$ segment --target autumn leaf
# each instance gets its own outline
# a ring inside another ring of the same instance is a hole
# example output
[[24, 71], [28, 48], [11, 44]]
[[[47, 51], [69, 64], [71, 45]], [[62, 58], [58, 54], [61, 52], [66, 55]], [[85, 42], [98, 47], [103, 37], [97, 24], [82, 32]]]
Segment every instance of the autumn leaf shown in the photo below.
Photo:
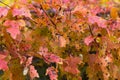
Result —
[[8, 11], [8, 9], [4, 7], [0, 7], [0, 17], [5, 16], [7, 15]]
[[110, 11], [110, 15], [112, 19], [115, 19], [119, 17], [118, 12], [118, 8], [114, 7], [112, 7]]
[[7, 62], [8, 64], [7, 60], [5, 60], [8, 55], [8, 53], [6, 51], [2, 52], [4, 51], [1, 52], [0, 50], [0, 70], [4, 70], [2, 71], [8, 70]]
[[84, 39], [84, 43], [88, 46], [90, 43], [94, 41], [94, 38], [91, 36], [89, 36]]
[[17, 21], [13, 20], [7, 20], [4, 22], [4, 26], [5, 26], [9, 27], [7, 28], [7, 32], [10, 33], [11, 37], [14, 39], [16, 39], [17, 35], [20, 34], [19, 25]]
[[43, 47], [40, 47], [40, 51], [38, 53], [43, 56], [44, 61], [49, 64], [51, 63], [55, 63], [62, 64], [62, 58], [61, 58], [53, 53], [49, 52], [48, 53], [48, 49]]
[[[79, 16], [77, 17], [83, 19], [83, 17], [86, 17], [84, 16], [88, 14], [86, 13], [90, 11], [89, 10], [83, 6], [81, 5], [77, 5], [73, 11], [72, 12], [75, 16]], [[84, 14], [84, 15], [83, 16], [83, 14]]]
[[53, 67], [49, 67], [46, 71], [46, 75], [49, 75], [50, 79], [51, 80], [59, 80], [57, 79], [58, 77], [57, 73], [58, 71]]
[[33, 65], [30, 65], [30, 69], [29, 72], [31, 79], [33, 79], [37, 77], [38, 78], [39, 78], [39, 74], [38, 74], [36, 69], [35, 69]]
[[78, 66], [77, 65], [82, 63], [81, 59], [79, 57], [75, 57], [71, 56], [69, 57], [67, 57], [63, 62], [63, 68], [65, 71], [75, 75], [80, 73], [79, 69], [78, 71]]
[[62, 59], [58, 56], [54, 54], [50, 53], [43, 55], [44, 59], [46, 63], [55, 63], [62, 64]]
[[96, 22], [98, 26], [102, 28], [107, 28], [107, 24], [106, 20], [100, 17], [96, 16], [89, 15], [88, 18], [88, 22], [91, 24], [95, 24]]
[[31, 14], [29, 9], [23, 7], [19, 9], [15, 8], [12, 10], [13, 17], [18, 16], [24, 16], [30, 18], [31, 18]]
[[64, 37], [62, 36], [60, 36], [59, 39], [60, 47], [65, 47], [67, 42], [66, 41]]
[[[40, 79], [43, 80], [49, 79], [52, 80], [92, 80], [119, 80], [120, 74], [119, 66], [120, 60], [120, 36], [119, 38], [120, 32], [120, 21], [119, 0], [1, 0], [0, 3], [1, 4], [7, 7], [0, 7], [0, 80], [26, 80], [24, 79], [29, 78], [28, 80]], [[91, 28], [89, 31], [88, 24]], [[44, 74], [46, 70], [46, 75]], [[33, 62], [33, 58], [35, 59]], [[34, 66], [31, 64], [35, 64]], [[97, 41], [97, 46], [96, 44]]]
[[3, 59], [0, 59], [0, 70], [4, 70], [4, 71], [8, 69], [7, 63], [8, 62]]

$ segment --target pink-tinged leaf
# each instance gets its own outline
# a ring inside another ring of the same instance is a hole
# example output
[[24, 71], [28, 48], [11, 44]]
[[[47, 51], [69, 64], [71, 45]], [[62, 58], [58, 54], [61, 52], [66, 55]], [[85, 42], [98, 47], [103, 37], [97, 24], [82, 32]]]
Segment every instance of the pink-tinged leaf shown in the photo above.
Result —
[[29, 57], [26, 62], [26, 66], [28, 67], [32, 62], [33, 57]]
[[88, 46], [90, 43], [94, 41], [94, 38], [91, 36], [89, 36], [84, 39], [84, 43]]
[[7, 62], [5, 60], [1, 59], [0, 60], [0, 70], [4, 70], [4, 71], [8, 69]]
[[50, 79], [51, 80], [59, 80], [57, 79], [58, 77], [57, 73], [58, 71], [53, 67], [49, 67], [46, 71], [46, 75], [49, 75]]
[[102, 63], [104, 67], [108, 66], [108, 63], [112, 63], [113, 61], [113, 59], [112, 54], [106, 54], [107, 55], [101, 58], [100, 59], [101, 64]]
[[9, 32], [12, 38], [15, 39], [16, 39], [17, 35], [20, 34], [19, 25], [17, 21], [11, 20], [7, 20], [4, 22], [4, 26], [8, 26], [7, 31], [8, 32]]
[[44, 61], [49, 64], [50, 63], [55, 63], [62, 64], [62, 59], [58, 56], [52, 53], [48, 52], [48, 49], [44, 47], [40, 47], [40, 51], [38, 53], [42, 56], [43, 56]]
[[43, 55], [45, 62], [49, 64], [50, 63], [55, 63], [62, 64], [62, 59], [60, 57], [56, 55], [51, 53], [48, 53]]
[[88, 22], [92, 24], [97, 23], [98, 26], [102, 28], [107, 28], [107, 21], [104, 19], [100, 17], [96, 16], [89, 15], [88, 18]]
[[39, 73], [38, 75], [37, 71], [34, 66], [30, 65], [30, 69], [29, 73], [32, 80], [37, 77], [38, 79], [39, 77]]
[[98, 6], [93, 8], [92, 7], [91, 12], [94, 16], [95, 15], [98, 13], [103, 12], [103, 10], [99, 7]]
[[82, 62], [82, 61], [79, 57], [75, 57], [71, 56], [69, 57], [68, 57], [64, 60], [63, 64], [63, 68], [65, 71], [70, 73], [74, 75], [78, 74], [80, 71], [78, 69], [78, 64], [81, 64]]
[[31, 14], [29, 9], [25, 8], [22, 8], [18, 9], [14, 8], [12, 12], [13, 16], [23, 16], [31, 18]]
[[97, 59], [99, 59], [98, 63], [99, 62], [101, 69], [103, 73], [103, 76], [104, 80], [109, 80], [110, 74], [107, 68], [108, 65], [109, 67], [110, 62], [112, 65], [113, 61], [113, 57], [112, 54], [109, 53], [104, 56], [100, 58]]
[[5, 16], [7, 15], [8, 11], [8, 9], [3, 7], [0, 7], [0, 17]]

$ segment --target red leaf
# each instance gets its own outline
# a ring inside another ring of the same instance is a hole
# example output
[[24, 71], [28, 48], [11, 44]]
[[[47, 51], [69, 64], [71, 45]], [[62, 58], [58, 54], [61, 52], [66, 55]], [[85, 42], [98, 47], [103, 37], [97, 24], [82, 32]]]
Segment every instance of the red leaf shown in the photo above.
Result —
[[4, 26], [9, 26], [9, 28], [7, 28], [7, 32], [9, 32], [12, 38], [15, 39], [16, 39], [17, 35], [20, 34], [19, 27], [19, 25], [17, 21], [11, 20], [7, 20], [4, 22]]
[[85, 38], [84, 41], [85, 44], [88, 45], [95, 40], [94, 39], [92, 36], [89, 36]]
[[36, 77], [40, 77], [39, 76], [36, 69], [35, 70], [34, 66], [30, 65], [30, 69], [29, 73], [32, 80]]
[[53, 67], [49, 67], [46, 71], [46, 75], [49, 75], [50, 79], [51, 80], [57, 80], [58, 75], [57, 74], [57, 70]]

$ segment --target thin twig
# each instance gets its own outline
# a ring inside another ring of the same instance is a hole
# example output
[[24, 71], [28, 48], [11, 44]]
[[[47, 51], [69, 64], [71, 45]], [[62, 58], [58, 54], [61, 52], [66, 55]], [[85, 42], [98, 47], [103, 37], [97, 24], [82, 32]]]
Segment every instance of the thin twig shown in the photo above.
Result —
[[1, 1], [0, 2], [1, 3], [5, 5], [10, 8], [10, 6], [5, 3]]
[[50, 21], [54, 26], [56, 30], [56, 25], [47, 13], [44, 9], [40, 3], [41, 8]]
[[[90, 25], [88, 25], [89, 27], [90, 32], [91, 36], [95, 37], [94, 36], [94, 34], [93, 33]], [[94, 41], [97, 47], [99, 47], [99, 45], [96, 41], [96, 37], [94, 40]]]
[[88, 25], [90, 32], [90, 33], [93, 37], [94, 35], [90, 26], [91, 25]]

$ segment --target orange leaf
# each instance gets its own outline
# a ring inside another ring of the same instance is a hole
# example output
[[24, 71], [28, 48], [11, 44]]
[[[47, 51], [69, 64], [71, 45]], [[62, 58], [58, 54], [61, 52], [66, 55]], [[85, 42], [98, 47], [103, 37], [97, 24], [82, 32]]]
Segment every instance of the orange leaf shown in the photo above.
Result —
[[112, 7], [114, 8], [111, 8], [110, 14], [111, 18], [116, 19], [118, 16], [118, 8]]

